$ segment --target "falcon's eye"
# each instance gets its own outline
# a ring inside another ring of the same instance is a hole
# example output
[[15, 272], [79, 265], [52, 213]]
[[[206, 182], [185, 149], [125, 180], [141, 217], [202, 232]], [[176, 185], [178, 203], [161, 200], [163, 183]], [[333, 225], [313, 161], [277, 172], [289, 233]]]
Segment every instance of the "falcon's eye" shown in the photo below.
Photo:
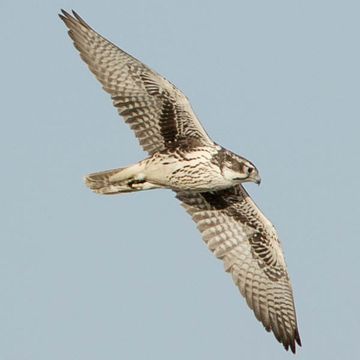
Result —
[[249, 176], [254, 170], [254, 168], [249, 167], [247, 173], [248, 171]]

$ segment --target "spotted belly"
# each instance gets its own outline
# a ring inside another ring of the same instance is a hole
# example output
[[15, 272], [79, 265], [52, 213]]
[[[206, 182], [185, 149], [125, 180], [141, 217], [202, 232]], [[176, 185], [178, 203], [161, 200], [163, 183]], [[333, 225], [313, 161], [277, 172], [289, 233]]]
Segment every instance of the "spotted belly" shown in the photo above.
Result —
[[169, 154], [156, 154], [147, 160], [146, 169], [146, 179], [154, 183], [156, 183], [164, 187], [179, 191], [213, 191], [223, 189], [234, 185], [223, 177], [220, 167], [215, 164], [211, 161], [213, 154], [207, 151], [198, 150], [190, 153], [181, 153], [177, 152]]
[[172, 173], [168, 178], [169, 184], [173, 190], [178, 190], [205, 191], [217, 190], [225, 188], [231, 186], [231, 184], [223, 178], [220, 169], [215, 167], [208, 163], [199, 163], [195, 165], [187, 164], [180, 168], [172, 172]]

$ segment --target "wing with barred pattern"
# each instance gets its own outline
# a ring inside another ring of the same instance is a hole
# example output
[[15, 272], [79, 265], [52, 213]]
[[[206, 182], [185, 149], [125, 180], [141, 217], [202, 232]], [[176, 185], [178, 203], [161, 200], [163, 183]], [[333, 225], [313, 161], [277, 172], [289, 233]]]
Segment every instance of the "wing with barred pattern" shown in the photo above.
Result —
[[179, 144], [190, 145], [190, 146], [213, 145], [212, 141], [206, 133], [193, 111], [187, 98], [173, 85], [164, 78], [107, 40], [96, 32], [76, 13], [70, 14], [63, 10], [59, 16], [69, 29], [69, 34], [80, 53], [81, 57], [102, 84], [104, 89], [111, 95], [114, 105], [120, 114], [134, 131], [143, 149], [151, 154]]
[[257, 319], [262, 322], [266, 330], [273, 332], [278, 341], [282, 343], [287, 350], [290, 348], [295, 354], [295, 344], [301, 345], [297, 324], [292, 290], [281, 247], [275, 230], [273, 226], [260, 211], [242, 186], [238, 185], [232, 188], [214, 192], [199, 193], [191, 192], [178, 192], [176, 196], [197, 225], [207, 246], [215, 255], [224, 262], [225, 270], [231, 274], [235, 283], [246, 300], [249, 306], [254, 312]]

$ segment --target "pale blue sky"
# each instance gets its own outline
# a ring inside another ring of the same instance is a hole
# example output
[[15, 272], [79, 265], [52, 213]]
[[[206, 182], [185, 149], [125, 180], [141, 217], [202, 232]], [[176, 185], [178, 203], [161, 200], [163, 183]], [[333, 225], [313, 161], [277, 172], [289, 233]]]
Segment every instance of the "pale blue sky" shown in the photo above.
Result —
[[0, 286], [0, 360], [147, 359], [286, 359], [293, 358], [255, 319], [220, 262], [208, 251], [190, 218], [169, 191], [156, 191], [113, 197], [96, 196], [83, 185], [82, 177], [87, 173], [129, 164], [145, 157], [132, 133], [118, 116], [109, 99], [76, 53], [57, 14], [60, 8], [74, 9], [102, 34], [162, 74], [184, 91], [209, 134], [222, 145], [253, 160], [262, 175], [261, 187], [249, 183], [246, 188], [279, 231], [293, 284], [303, 348], [298, 350], [297, 359], [354, 359], [359, 356], [360, 317], [357, 310], [360, 296], [359, 265], [359, 190], [360, 78], [359, 21], [360, 5], [358, 1], [171, 1], [2, 1], [0, 31], [2, 40], [0, 96], [1, 217]]

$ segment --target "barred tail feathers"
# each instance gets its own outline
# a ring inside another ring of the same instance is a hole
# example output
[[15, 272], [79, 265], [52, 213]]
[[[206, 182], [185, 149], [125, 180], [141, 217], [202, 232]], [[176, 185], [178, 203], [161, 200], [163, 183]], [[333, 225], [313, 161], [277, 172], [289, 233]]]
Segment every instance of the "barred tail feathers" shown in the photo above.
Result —
[[131, 192], [159, 188], [160, 186], [147, 182], [144, 175], [141, 171], [141, 167], [138, 163], [134, 165], [126, 168], [121, 168], [104, 171], [90, 174], [85, 177], [85, 184], [93, 191], [99, 194], [111, 195], [114, 194]]

